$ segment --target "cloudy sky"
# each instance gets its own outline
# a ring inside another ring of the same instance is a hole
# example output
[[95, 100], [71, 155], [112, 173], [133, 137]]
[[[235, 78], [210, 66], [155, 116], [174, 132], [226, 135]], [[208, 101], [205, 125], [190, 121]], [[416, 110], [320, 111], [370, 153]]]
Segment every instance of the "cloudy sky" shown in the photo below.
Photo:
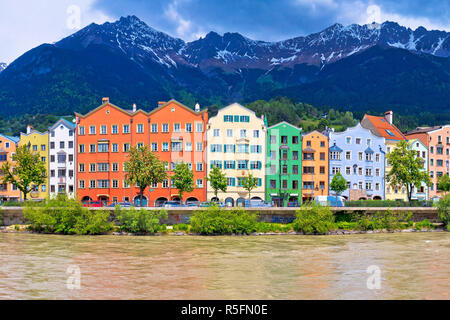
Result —
[[354, 23], [362, 24], [389, 20], [414, 29], [421, 25], [429, 29], [437, 29], [450, 31], [450, 5], [449, 0], [285, 0], [125, 0], [1, 0], [0, 9], [0, 60], [9, 63], [28, 50], [43, 43], [52, 43], [93, 22], [98, 23], [115, 20], [121, 16], [134, 14], [156, 29], [188, 41], [197, 39], [210, 31], [223, 32], [238, 32], [250, 38], [258, 40], [275, 41], [317, 32], [336, 22], [346, 25]]

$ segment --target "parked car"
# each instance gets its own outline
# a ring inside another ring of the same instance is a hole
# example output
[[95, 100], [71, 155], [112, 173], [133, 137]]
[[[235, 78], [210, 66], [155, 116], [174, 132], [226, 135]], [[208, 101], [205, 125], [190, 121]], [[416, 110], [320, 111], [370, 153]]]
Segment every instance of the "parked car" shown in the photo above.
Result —
[[107, 206], [108, 207], [116, 207], [118, 205], [121, 207], [129, 207], [133, 206], [133, 204], [129, 202], [120, 202], [118, 203], [113, 203]]
[[84, 203], [83, 201], [83, 206], [86, 207], [102, 207], [102, 205], [101, 201], [85, 201]]
[[247, 207], [273, 207], [273, 204], [266, 201], [260, 200], [250, 200], [246, 199], [245, 201], [244, 199], [244, 206]]
[[165, 208], [178, 207], [182, 207], [185, 205], [183, 205], [178, 201], [167, 201], [164, 206]]
[[295, 202], [288, 202], [287, 208], [288, 207], [300, 207], [300, 203], [297, 201], [293, 201]]
[[187, 202], [186, 205], [188, 207], [198, 207], [200, 203], [197, 201], [190, 201], [192, 202]]
[[208, 201], [200, 203], [200, 207], [206, 207], [217, 206], [221, 208], [226, 206], [224, 202], [217, 202], [211, 201]]
[[323, 206], [343, 207], [345, 206], [345, 198], [341, 196], [316, 196], [315, 199], [315, 201], [318, 205]]

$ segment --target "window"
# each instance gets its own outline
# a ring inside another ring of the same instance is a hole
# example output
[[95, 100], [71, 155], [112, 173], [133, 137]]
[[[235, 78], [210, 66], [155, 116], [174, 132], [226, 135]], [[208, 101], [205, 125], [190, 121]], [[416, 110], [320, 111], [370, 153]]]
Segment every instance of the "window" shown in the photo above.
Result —
[[196, 131], [199, 132], [203, 132], [203, 123], [197, 123], [196, 126]]
[[45, 144], [41, 144], [41, 151], [45, 151], [46, 149], [46, 145]]
[[74, 142], [73, 141], [69, 141], [68, 143], [68, 147], [71, 149], [73, 149]]
[[233, 130], [231, 129], [227, 129], [226, 132], [227, 137], [233, 137]]
[[37, 145], [33, 145], [32, 147], [33, 151], [37, 151]]
[[111, 130], [112, 134], [118, 134], [118, 125], [112, 125]]
[[270, 180], [270, 188], [272, 189], [276, 189], [276, 180]]
[[220, 135], [220, 129], [214, 129], [213, 132], [213, 136], [215, 137], [219, 137]]
[[251, 153], [262, 153], [262, 146], [260, 145], [252, 145], [251, 148]]
[[248, 160], [239, 160], [237, 161], [238, 165], [238, 169], [248, 169]]
[[363, 168], [362, 167], [358, 167], [358, 175], [362, 175], [363, 173]]
[[212, 168], [216, 167], [221, 169], [222, 167], [222, 161], [218, 160], [212, 160], [211, 163], [211, 168]]
[[332, 174], [334, 175], [338, 173], [339, 171], [340, 173], [340, 167], [332, 167]]
[[41, 157], [41, 161], [45, 163], [46, 161], [46, 157]]
[[196, 170], [201, 172], [202, 170], [203, 172], [203, 164], [202, 162], [198, 162], [196, 165]]
[[359, 145], [361, 144], [361, 138], [356, 138], [355, 141], [356, 144]]
[[281, 143], [283, 144], [287, 144], [287, 136], [281, 136]]
[[169, 150], [169, 143], [165, 142], [163, 142], [162, 145], [162, 151], [164, 152], [168, 152]]
[[224, 147], [224, 152], [227, 153], [231, 153], [235, 152], [235, 146], [231, 144], [225, 144]]
[[[55, 143], [54, 142], [50, 142], [50, 149], [55, 149]], [[8, 147], [7, 145], [6, 147]]]
[[262, 163], [259, 161], [250, 161], [250, 169], [255, 170], [260, 170], [262, 167]]
[[323, 141], [320, 142], [320, 147], [325, 147], [325, 142]]
[[253, 130], [253, 137], [255, 138], [259, 138], [259, 130]]
[[222, 145], [220, 144], [211, 144], [211, 152], [222, 152]]
[[297, 190], [298, 190], [298, 180], [293, 180], [292, 183], [292, 189]]
[[90, 163], [90, 167], [89, 172], [96, 172], [96, 167], [95, 163]]
[[89, 183], [89, 188], [91, 188], [91, 189], [96, 187], [96, 183], [95, 180], [90, 180]]
[[81, 189], [84, 189], [85, 187], [85, 180], [79, 180], [79, 186], [77, 186]]
[[351, 144], [351, 142], [352, 138], [350, 137], [346, 137], [346, 144]]
[[105, 125], [101, 125], [100, 128], [100, 134], [107, 134], [107, 126]]
[[361, 161], [363, 160], [363, 152], [359, 152], [358, 155], [358, 160]]
[[[320, 155], [320, 160], [325, 160], [325, 153], [321, 152]], [[314, 160], [313, 158], [312, 160]]]
[[112, 188], [118, 188], [118, 180], [114, 179], [112, 181]]
[[107, 143], [99, 143], [98, 146], [98, 152], [108, 152], [109, 150], [109, 144]]
[[95, 153], [96, 149], [96, 145], [94, 144], [90, 144], [89, 147], [89, 152], [91, 153]]
[[370, 153], [366, 153], [366, 161], [372, 161], [372, 154]]
[[89, 134], [94, 135], [96, 132], [96, 127], [94, 126], [90, 126], [89, 129]]
[[169, 131], [169, 125], [167, 123], [163, 123], [165, 124], [162, 124], [162, 132], [164, 133], [168, 133]]
[[351, 167], [347, 166], [346, 169], [345, 173], [347, 174], [345, 175], [350, 175], [351, 173]]
[[190, 152], [192, 151], [192, 143], [190, 142], [186, 142], [185, 145], [185, 151]]
[[158, 151], [158, 144], [156, 142], [152, 142], [154, 143], [151, 143], [151, 151], [154, 152]]
[[365, 173], [366, 176], [372, 176], [372, 169], [370, 168], [366, 168]]
[[380, 176], [380, 168], [376, 168], [375, 171], [375, 176]]
[[196, 145], [196, 151], [203, 151], [203, 143], [201, 142], [197, 142]]
[[306, 141], [306, 143], [307, 147], [311, 147], [311, 141]]
[[292, 144], [298, 144], [299, 140], [299, 137], [297, 136], [292, 136]]
[[314, 174], [314, 167], [304, 166], [303, 169], [303, 174]]
[[346, 151], [346, 152], [345, 156], [346, 160], [351, 160], [351, 151]]
[[367, 141], [367, 145], [370, 146], [371, 144], [371, 139], [369, 138], [365, 141]]
[[137, 129], [137, 133], [142, 133], [144, 132], [144, 128], [143, 124], [137, 124], [136, 131]]
[[151, 126], [151, 132], [153, 133], [157, 133], [158, 131], [157, 127], [158, 129], [158, 127], [156, 123], [152, 123]]
[[128, 143], [124, 143], [123, 146], [123, 152], [129, 152], [130, 148], [130, 144]]
[[98, 163], [97, 166], [97, 171], [100, 172], [108, 172], [109, 170], [109, 163]]
[[240, 153], [248, 153], [249, 151], [249, 145], [247, 144], [238, 144], [236, 149], [237, 151], [235, 152]]
[[224, 115], [224, 122], [233, 122], [233, 116], [231, 115]]
[[79, 172], [83, 173], [84, 171], [85, 173], [85, 164], [83, 163], [79, 163]]
[[246, 129], [241, 129], [240, 132], [240, 136], [241, 138], [245, 138], [246, 136]]
[[276, 160], [276, 151], [270, 151], [270, 159], [272, 160]]
[[102, 189], [109, 188], [109, 180], [105, 180], [101, 179], [99, 180], [97, 180], [97, 188]]
[[228, 177], [227, 180], [227, 186], [235, 186], [235, 178], [232, 178]]
[[375, 160], [376, 162], [380, 162], [380, 154], [378, 153], [376, 154], [375, 155]]
[[375, 183], [375, 190], [378, 191], [380, 190], [380, 183]]
[[203, 188], [203, 180], [201, 179], [197, 179], [197, 188]]
[[293, 155], [292, 153], [293, 156], [293, 160], [298, 160], [298, 151], [293, 151]]
[[85, 135], [85, 127], [83, 126], [79, 126], [79, 131], [78, 129], [79, 135]]
[[330, 152], [330, 160], [340, 160], [340, 152], [335, 151], [331, 151], [333, 152]]
[[79, 153], [84, 153], [85, 151], [85, 145], [84, 144], [80, 144], [79, 147]]
[[235, 161], [227, 160], [225, 160], [224, 163], [224, 169], [235, 169]]
[[113, 143], [112, 146], [112, 152], [118, 152], [118, 144], [117, 143]]
[[372, 183], [368, 182], [365, 183], [366, 189], [367, 190], [372, 190]]
[[298, 173], [298, 165], [293, 165], [292, 170], [292, 174], [297, 175]]
[[112, 163], [112, 171], [114, 172], [118, 172], [118, 170], [119, 164], [117, 163]]
[[393, 137], [395, 136], [389, 129], [385, 129], [385, 130], [388, 134], [389, 135]]
[[182, 149], [183, 143], [181, 142], [172, 142], [171, 145], [172, 151], [182, 151]]
[[186, 123], [185, 126], [185, 131], [188, 132], [192, 132], [192, 124], [190, 123]]
[[276, 136], [275, 135], [271, 135], [270, 138], [270, 143], [272, 144], [276, 144]]
[[249, 122], [249, 118], [251, 117], [247, 116], [240, 116], [240, 122]]
[[271, 165], [269, 168], [269, 174], [272, 174], [270, 175], [276, 174], [276, 170], [277, 166], [275, 165]]

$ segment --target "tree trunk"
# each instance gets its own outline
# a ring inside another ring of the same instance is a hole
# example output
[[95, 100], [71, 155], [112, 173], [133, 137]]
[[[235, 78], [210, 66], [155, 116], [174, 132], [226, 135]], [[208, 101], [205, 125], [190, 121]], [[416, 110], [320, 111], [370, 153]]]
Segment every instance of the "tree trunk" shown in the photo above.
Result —
[[140, 189], [140, 207], [143, 207], [143, 195], [144, 191], [142, 187]]

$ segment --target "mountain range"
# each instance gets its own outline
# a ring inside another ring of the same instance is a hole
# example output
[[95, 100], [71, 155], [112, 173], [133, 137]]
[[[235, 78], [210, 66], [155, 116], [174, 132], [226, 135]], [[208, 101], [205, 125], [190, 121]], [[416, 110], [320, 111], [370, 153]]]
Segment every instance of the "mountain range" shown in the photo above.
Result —
[[114, 104], [126, 107], [135, 102], [146, 111], [155, 108], [158, 101], [174, 98], [188, 105], [198, 102], [203, 105], [215, 105], [222, 106], [234, 101], [243, 103], [282, 95], [309, 103], [357, 111], [366, 110], [381, 112], [388, 108], [402, 113], [421, 112], [450, 113], [450, 32], [430, 30], [421, 27], [413, 30], [388, 21], [381, 24], [348, 25], [335, 24], [318, 33], [276, 42], [255, 41], [237, 33], [220, 34], [211, 32], [196, 41], [186, 42], [152, 28], [135, 16], [127, 16], [112, 23], [92, 24], [54, 44], [43, 44], [25, 53], [0, 73], [0, 109], [3, 114], [11, 116], [23, 113], [51, 113], [66, 114], [74, 112], [85, 112], [99, 105], [103, 96], [108, 96]]

